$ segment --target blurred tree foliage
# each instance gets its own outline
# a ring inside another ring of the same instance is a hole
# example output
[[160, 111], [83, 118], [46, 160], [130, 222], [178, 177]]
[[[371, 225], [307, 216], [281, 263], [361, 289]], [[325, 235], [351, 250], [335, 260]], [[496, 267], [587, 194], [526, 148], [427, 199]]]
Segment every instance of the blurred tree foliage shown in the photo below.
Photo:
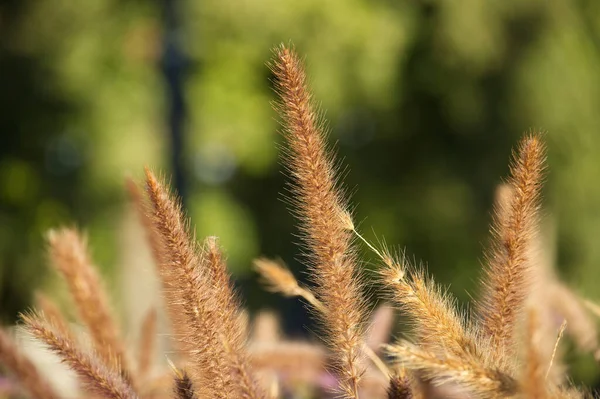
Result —
[[60, 1], [18, 1], [3, 1], [0, 5], [0, 99], [2, 106], [0, 117], [0, 280], [3, 316], [13, 318], [29, 301], [32, 287], [39, 285], [43, 247], [42, 232], [59, 223], [76, 223], [88, 226], [100, 259], [111, 259], [111, 228], [121, 206], [123, 176], [131, 167], [136, 169], [145, 161], [154, 162], [161, 150], [160, 118], [161, 96], [154, 65], [148, 61], [150, 46], [142, 46], [156, 30], [156, 22], [147, 6], [93, 0], [83, 5]]
[[[523, 132], [533, 126], [547, 130], [550, 164], [546, 201], [549, 217], [557, 228], [557, 263], [563, 275], [587, 297], [598, 299], [600, 247], [595, 241], [600, 229], [600, 188], [595, 185], [600, 169], [600, 1], [588, 0], [459, 0], [327, 0], [179, 0], [183, 18], [180, 34], [191, 61], [187, 76], [188, 127], [186, 161], [190, 196], [187, 202], [199, 235], [218, 234], [229, 253], [231, 269], [243, 280], [250, 307], [259, 307], [264, 299], [248, 272], [251, 259], [259, 254], [280, 255], [300, 271], [293, 221], [281, 200], [285, 180], [277, 163], [277, 123], [269, 104], [273, 98], [266, 61], [274, 44], [291, 41], [305, 54], [316, 97], [326, 111], [338, 153], [351, 168], [346, 177], [363, 231], [374, 240], [371, 227], [391, 245], [398, 245], [426, 262], [434, 275], [465, 301], [478, 276], [495, 187], [506, 173], [509, 150]], [[161, 50], [161, 22], [159, 4], [141, 1], [91, 0], [85, 2], [14, 0], [0, 4], [1, 129], [0, 182], [0, 283], [3, 317], [11, 317], [26, 304], [32, 288], [40, 283], [42, 231], [59, 222], [76, 222], [88, 228], [97, 259], [103, 267], [116, 263], [116, 238], [123, 207], [123, 176], [140, 176], [142, 165], [165, 166], [170, 142], [165, 130], [164, 89], [158, 66]], [[289, 312], [300, 312], [299, 305], [285, 302]]]

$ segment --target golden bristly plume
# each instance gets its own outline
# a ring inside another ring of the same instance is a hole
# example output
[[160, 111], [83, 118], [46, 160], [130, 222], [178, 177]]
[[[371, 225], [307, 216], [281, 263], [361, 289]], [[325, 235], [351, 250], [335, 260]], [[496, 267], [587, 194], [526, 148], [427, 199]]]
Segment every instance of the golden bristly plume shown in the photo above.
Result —
[[424, 378], [433, 380], [436, 384], [455, 383], [480, 397], [496, 398], [513, 396], [519, 390], [518, 383], [510, 376], [496, 369], [483, 367], [477, 362], [473, 362], [468, 359], [456, 357], [450, 355], [443, 357], [431, 352], [426, 351], [406, 342], [401, 342], [395, 345], [389, 345], [385, 347], [388, 354], [397, 360], [400, 364], [408, 369], [419, 371]]
[[63, 335], [60, 330], [41, 314], [31, 314], [21, 316], [28, 331], [35, 337], [47, 345], [51, 351], [58, 355], [79, 377], [88, 391], [93, 394], [97, 394], [103, 397], [113, 399], [134, 399], [138, 398], [128, 381], [124, 379], [116, 361], [104, 362], [94, 354], [85, 351], [70, 337]]
[[479, 303], [480, 327], [484, 336], [488, 339], [499, 364], [511, 364], [516, 346], [514, 341], [515, 329], [522, 312], [529, 288], [528, 283], [530, 277], [529, 272], [531, 264], [530, 250], [537, 228], [541, 189], [545, 160], [545, 147], [539, 134], [533, 133], [522, 139], [514, 156], [508, 181], [511, 198], [500, 202], [492, 230], [493, 238], [491, 250], [487, 253], [487, 265], [483, 281], [484, 287], [484, 294]]
[[68, 286], [80, 319], [89, 330], [98, 354], [108, 366], [112, 367], [111, 362], [116, 362], [128, 378], [132, 376], [128, 363], [125, 350], [125, 345], [121, 338], [118, 325], [115, 319], [104, 287], [89, 254], [87, 240], [80, 232], [72, 228], [64, 228], [49, 231], [47, 235], [51, 263], [58, 272], [62, 275]]
[[20, 384], [33, 398], [40, 399], [58, 399], [61, 397], [55, 393], [53, 388], [50, 384], [38, 371], [36, 367], [19, 349], [13, 339], [6, 330], [0, 328], [0, 362], [8, 371], [11, 374], [18, 378]]
[[466, 321], [461, 316], [457, 308], [456, 300], [441, 291], [432, 281], [427, 279], [423, 271], [414, 270], [402, 256], [399, 260], [396, 256], [385, 255], [385, 259], [392, 259], [382, 269], [380, 273], [383, 282], [388, 289], [392, 301], [397, 304], [411, 319], [418, 343], [428, 350], [440, 354], [449, 353], [454, 356], [467, 357], [473, 360], [478, 360], [482, 358], [478, 344]]
[[189, 360], [189, 371], [200, 396], [219, 398], [241, 397], [247, 399], [265, 398], [253, 380], [245, 360], [244, 338], [241, 334], [245, 331], [236, 298], [233, 292], [224, 260], [214, 238], [208, 238], [200, 248], [190, 231], [187, 221], [178, 202], [172, 198], [168, 192], [148, 168], [146, 174], [147, 191], [152, 207], [151, 218], [155, 232], [160, 239], [162, 253], [158, 267], [163, 284], [167, 307], [179, 348]]
[[327, 152], [324, 124], [319, 118], [306, 83], [306, 76], [299, 57], [292, 49], [282, 46], [275, 49], [274, 61], [270, 66], [275, 76], [275, 87], [280, 99], [276, 107], [283, 121], [283, 134], [288, 143], [284, 163], [292, 181], [292, 202], [301, 224], [302, 235], [309, 253], [309, 260], [313, 273], [317, 296], [327, 311], [319, 313], [328, 332], [327, 340], [334, 354], [336, 370], [340, 377], [340, 395], [345, 398], [357, 398], [360, 377], [365, 372], [361, 361], [364, 332], [363, 326], [365, 317], [362, 287], [355, 250], [352, 245], [352, 232], [348, 230], [348, 223], [342, 220], [340, 211], [349, 208], [337, 182], [333, 159]]

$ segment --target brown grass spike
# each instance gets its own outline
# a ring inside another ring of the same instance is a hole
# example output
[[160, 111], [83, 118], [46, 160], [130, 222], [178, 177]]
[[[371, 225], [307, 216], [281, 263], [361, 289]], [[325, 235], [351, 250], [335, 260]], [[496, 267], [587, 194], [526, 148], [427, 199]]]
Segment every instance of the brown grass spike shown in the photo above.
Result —
[[386, 346], [388, 354], [397, 359], [399, 363], [408, 369], [420, 371], [422, 376], [439, 384], [450, 382], [455, 383], [482, 397], [508, 397], [514, 395], [519, 389], [516, 380], [496, 369], [482, 367], [479, 363], [450, 355], [443, 357], [416, 347], [408, 343], [402, 342], [398, 344]]
[[94, 356], [81, 350], [73, 340], [63, 335], [59, 329], [41, 315], [24, 315], [23, 319], [29, 332], [35, 337], [43, 342], [67, 364], [80, 378], [90, 392], [112, 399], [137, 399], [137, 396], [128, 382], [124, 380], [117, 369], [107, 368], [105, 364]]
[[190, 360], [189, 370], [200, 394], [207, 397], [222, 398], [240, 397], [250, 399], [265, 397], [252, 382], [249, 371], [245, 369], [243, 342], [240, 338], [240, 332], [245, 330], [240, 324], [241, 320], [222, 258], [214, 240], [209, 238], [202, 248], [198, 248], [195, 239], [190, 235], [187, 223], [179, 204], [173, 200], [151, 171], [146, 169], [147, 189], [153, 208], [151, 219], [163, 246], [159, 269], [163, 283], [169, 312], [178, 340], [179, 347]]
[[278, 292], [286, 296], [291, 297], [298, 296], [304, 299], [319, 312], [327, 312], [320, 301], [316, 299], [310, 290], [300, 286], [298, 282], [292, 273], [282, 261], [278, 261], [265, 258], [258, 258], [253, 261], [255, 270], [260, 274], [267, 289], [273, 292]]
[[192, 378], [203, 395], [208, 397], [225, 398], [230, 395], [233, 389], [229, 377], [229, 371], [224, 363], [224, 356], [219, 336], [214, 330], [218, 322], [216, 309], [211, 309], [212, 304], [201, 286], [200, 263], [199, 251], [195, 240], [189, 236], [187, 222], [184, 217], [180, 205], [172, 199], [163, 185], [159, 182], [151, 171], [146, 169], [147, 190], [153, 208], [150, 216], [157, 236], [162, 246], [159, 269], [168, 311], [176, 338], [175, 343], [179, 351], [190, 361], [189, 370]]
[[125, 346], [121, 338], [117, 323], [113, 317], [108, 298], [88, 252], [87, 241], [76, 229], [63, 228], [58, 230], [51, 230], [47, 235], [50, 256], [52, 265], [61, 273], [68, 285], [80, 318], [88, 328], [98, 353], [105, 363], [111, 367], [118, 364], [129, 379], [132, 375], [128, 366], [125, 350]]
[[208, 287], [213, 289], [211, 293], [215, 298], [221, 313], [221, 322], [220, 326], [225, 344], [225, 351], [228, 355], [234, 379], [240, 385], [242, 398], [257, 398], [262, 396], [252, 376], [248, 366], [249, 362], [246, 352], [245, 344], [247, 328], [242, 325], [240, 315], [241, 310], [232, 287], [226, 264], [218, 244], [216, 237], [207, 237], [204, 242], [203, 251], [206, 258], [206, 268], [209, 276]]
[[399, 261], [386, 254], [386, 258], [392, 260], [380, 272], [383, 281], [390, 291], [392, 300], [400, 306], [402, 310], [406, 312], [414, 325], [414, 330], [419, 343], [429, 350], [441, 354], [449, 353], [455, 356], [468, 357], [474, 360], [482, 358], [478, 344], [474, 337], [456, 309], [456, 301], [442, 292], [435, 286], [433, 281], [426, 279], [423, 271], [411, 270], [411, 273], [407, 273], [407, 269], [411, 269], [403, 258]]
[[59, 397], [46, 379], [41, 376], [33, 363], [19, 351], [14, 341], [4, 329], [0, 329], [0, 363], [8, 369], [10, 373], [14, 374], [18, 379], [22, 387], [36, 399], [58, 399]]
[[282, 46], [275, 50], [275, 60], [270, 66], [276, 78], [275, 83], [281, 101], [276, 107], [284, 122], [284, 135], [288, 142], [289, 150], [284, 162], [293, 180], [294, 205], [301, 221], [304, 238], [309, 250], [318, 296], [328, 311], [320, 314], [329, 333], [329, 341], [335, 357], [337, 369], [341, 378], [341, 394], [346, 398], [358, 398], [358, 382], [364, 370], [359, 359], [363, 338], [364, 311], [359, 273], [356, 263], [355, 251], [352, 247], [352, 235], [342, 217], [347, 205], [337, 184], [332, 158], [327, 153], [323, 126], [312, 103], [311, 96], [307, 88], [305, 72], [298, 57], [293, 50]]
[[494, 353], [507, 362], [515, 347], [513, 342], [514, 330], [520, 316], [528, 290], [529, 251], [532, 239], [536, 231], [545, 158], [545, 148], [539, 134], [529, 134], [521, 141], [511, 166], [511, 175], [508, 181], [513, 195], [508, 204], [508, 209], [496, 209], [496, 215], [503, 215], [502, 219], [497, 216], [492, 231], [494, 237], [493, 246], [487, 257], [488, 261], [484, 279], [485, 293], [479, 305], [482, 330], [494, 349]]

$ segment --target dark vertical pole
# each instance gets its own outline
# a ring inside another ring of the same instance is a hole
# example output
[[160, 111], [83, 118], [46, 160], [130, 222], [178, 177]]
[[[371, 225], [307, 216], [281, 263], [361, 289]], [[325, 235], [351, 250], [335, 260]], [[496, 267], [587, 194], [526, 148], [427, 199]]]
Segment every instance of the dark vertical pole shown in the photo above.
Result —
[[168, 114], [168, 127], [172, 146], [171, 150], [173, 177], [173, 183], [183, 202], [187, 199], [187, 189], [184, 172], [183, 155], [184, 126], [186, 110], [183, 89], [187, 61], [181, 47], [180, 22], [177, 7], [180, 3], [176, 0], [161, 0], [163, 7], [164, 33], [161, 66], [166, 86]]

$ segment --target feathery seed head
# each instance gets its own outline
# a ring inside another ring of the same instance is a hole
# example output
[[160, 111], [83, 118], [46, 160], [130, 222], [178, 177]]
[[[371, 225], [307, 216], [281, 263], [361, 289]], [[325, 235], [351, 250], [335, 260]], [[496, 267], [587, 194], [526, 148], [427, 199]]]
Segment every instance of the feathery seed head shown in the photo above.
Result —
[[296, 296], [298, 289], [298, 282], [290, 271], [282, 261], [278, 260], [273, 260], [262, 257], [263, 258], [258, 258], [253, 261], [254, 269], [260, 274], [267, 289], [274, 292], [280, 292], [287, 296]]
[[331, 347], [335, 355], [335, 365], [341, 379], [339, 392], [345, 398], [357, 399], [359, 380], [364, 371], [358, 359], [362, 353], [364, 305], [360, 275], [356, 262], [356, 252], [352, 245], [351, 219], [342, 210], [347, 209], [345, 200], [336, 180], [334, 164], [326, 148], [326, 135], [306, 84], [306, 75], [299, 59], [293, 50], [282, 46], [275, 49], [275, 59], [270, 66], [276, 78], [275, 87], [280, 99], [276, 107], [283, 120], [283, 134], [287, 140], [289, 149], [284, 162], [292, 178], [294, 201], [302, 226], [303, 237], [309, 252], [319, 299], [322, 303], [325, 311], [321, 313], [324, 325], [329, 331]]
[[526, 135], [519, 145], [511, 166], [511, 175], [508, 181], [511, 197], [507, 205], [497, 210], [495, 224], [492, 230], [495, 240], [489, 253], [484, 281], [485, 293], [479, 304], [480, 326], [491, 341], [492, 346], [499, 349], [493, 352], [502, 356], [497, 359], [498, 364], [513, 364], [516, 357], [512, 356], [515, 346], [513, 341], [516, 325], [521, 313], [528, 290], [531, 244], [536, 231], [545, 158], [545, 148], [539, 134]]
[[0, 363], [7, 369], [9, 373], [17, 377], [22, 387], [33, 397], [37, 399], [57, 399], [60, 397], [48, 381], [40, 373], [31, 360], [24, 355], [6, 330], [0, 328]]
[[28, 331], [35, 337], [44, 343], [54, 352], [61, 357], [63, 362], [76, 372], [88, 391], [107, 398], [116, 399], [138, 399], [137, 395], [128, 381], [122, 375], [122, 368], [114, 361], [104, 363], [95, 354], [84, 351], [72, 337], [64, 336], [56, 326], [42, 315], [34, 313], [22, 316]]
[[[47, 234], [51, 263], [62, 276], [68, 285], [80, 318], [88, 328], [99, 354], [105, 362], [118, 361], [127, 376], [132, 376], [129, 368], [125, 351], [125, 345], [121, 338], [119, 328], [109, 304], [109, 300], [99, 275], [90, 257], [86, 237], [75, 229], [64, 228], [57, 230], [50, 230]], [[67, 331], [63, 327], [63, 332]]]

